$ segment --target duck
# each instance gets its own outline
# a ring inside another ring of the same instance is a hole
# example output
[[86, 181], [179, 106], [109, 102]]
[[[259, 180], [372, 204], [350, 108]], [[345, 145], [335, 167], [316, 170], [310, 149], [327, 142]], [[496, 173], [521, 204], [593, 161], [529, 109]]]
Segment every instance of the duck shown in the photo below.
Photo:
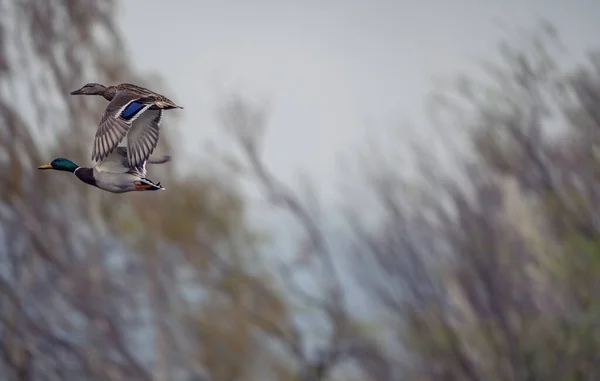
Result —
[[139, 98], [151, 97], [155, 103], [149, 108], [153, 110], [161, 109], [165, 110], [176, 109], [184, 109], [184, 107], [178, 105], [163, 95], [160, 94], [143, 87], [129, 83], [123, 83], [112, 86], [107, 86], [97, 83], [87, 83], [87, 84], [76, 90], [70, 92], [71, 95], [96, 95], [103, 96], [106, 100], [111, 101], [113, 100], [117, 93], [128, 93], [134, 95]]
[[106, 108], [97, 129], [92, 150], [92, 160], [99, 162], [105, 159], [118, 145], [127, 136], [127, 142], [128, 164], [130, 168], [139, 168], [150, 156], [158, 143], [160, 126], [164, 110], [179, 109], [183, 108], [164, 96], [142, 87], [128, 83], [124, 83], [114, 86], [107, 86], [97, 83], [89, 83], [78, 89], [69, 93], [73, 95], [100, 95], [110, 102]]
[[65, 158], [56, 158], [52, 162], [39, 166], [38, 169], [43, 170], [51, 170], [64, 171], [72, 173], [80, 180], [87, 184], [112, 193], [123, 193], [135, 191], [146, 191], [167, 190], [159, 182], [155, 183], [146, 177], [146, 163], [151, 164], [162, 164], [170, 161], [171, 157], [167, 155], [153, 155], [139, 167], [134, 168], [130, 168], [128, 164], [128, 148], [123, 146], [119, 146], [93, 167], [81, 167], [70, 160]]

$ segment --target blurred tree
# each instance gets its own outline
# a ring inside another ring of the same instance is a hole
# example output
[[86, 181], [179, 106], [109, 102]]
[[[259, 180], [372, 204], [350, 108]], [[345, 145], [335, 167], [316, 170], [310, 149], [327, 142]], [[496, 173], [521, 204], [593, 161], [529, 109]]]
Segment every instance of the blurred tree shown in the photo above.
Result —
[[[112, 21], [113, 5], [111, 1], [91, 2], [65, 1], [17, 1], [3, 2], [0, 16], [2, 57], [0, 76], [0, 104], [2, 157], [0, 175], [5, 186], [1, 196], [2, 211], [0, 217], [3, 247], [0, 251], [2, 304], [1, 317], [2, 363], [0, 367], [3, 379], [70, 379], [77, 378], [150, 379], [149, 373], [135, 355], [121, 329], [130, 295], [119, 291], [121, 286], [106, 277], [107, 249], [103, 248], [105, 227], [98, 211], [104, 206], [110, 212], [111, 203], [102, 203], [97, 194], [82, 187], [63, 187], [61, 177], [41, 177], [35, 170], [37, 163], [47, 162], [47, 149], [60, 141], [60, 154], [80, 161], [88, 155], [88, 146], [77, 142], [88, 141], [94, 129], [81, 126], [96, 126], [94, 115], [100, 115], [102, 104], [92, 109], [87, 102], [66, 101], [66, 94], [90, 76], [101, 76], [111, 83], [126, 73], [122, 45]], [[95, 33], [103, 33], [103, 39]]]
[[[561, 45], [553, 28], [545, 23], [520, 47], [506, 43], [500, 46], [501, 58], [485, 68], [493, 81], [461, 77], [458, 88], [441, 99], [467, 122], [474, 149], [473, 159], [465, 161], [466, 182], [444, 178], [431, 185], [434, 195], [410, 207], [411, 199], [390, 181], [375, 182], [378, 199], [385, 205], [386, 215], [376, 229], [363, 227], [356, 218], [352, 221], [356, 235], [356, 251], [361, 258], [360, 273], [383, 305], [394, 314], [402, 326], [397, 344], [412, 353], [412, 362], [396, 362], [397, 368], [411, 379], [429, 380], [593, 380], [598, 377], [599, 329], [597, 293], [600, 265], [598, 231], [598, 177], [597, 132], [600, 127], [594, 106], [600, 101], [600, 73], [597, 55], [591, 54], [590, 63], [574, 71], [560, 69], [558, 56], [552, 49]], [[396, 178], [391, 167], [381, 178]], [[374, 271], [364, 271], [368, 263]]]
[[[217, 114], [224, 129], [237, 144], [241, 155], [235, 163], [245, 178], [256, 184], [270, 207], [283, 211], [296, 220], [301, 232], [298, 255], [290, 257], [289, 253], [276, 264], [269, 263], [268, 268], [277, 272], [268, 278], [266, 274], [250, 275], [247, 270], [257, 267], [247, 263], [249, 256], [242, 253], [233, 261], [234, 265], [220, 279], [221, 284], [207, 301], [200, 319], [200, 336], [205, 345], [217, 350], [202, 357], [216, 380], [247, 379], [248, 367], [256, 374], [257, 363], [262, 365], [262, 377], [308, 381], [326, 380], [342, 363], [353, 363], [368, 374], [377, 372], [384, 373], [387, 365], [379, 348], [359, 329], [360, 325], [345, 303], [345, 289], [325, 233], [325, 227], [319, 219], [319, 206], [315, 193], [310, 193], [305, 202], [299, 193], [285, 185], [271, 173], [261, 158], [262, 139], [267, 125], [266, 111], [237, 95], [224, 102]], [[317, 295], [308, 292], [297, 277], [305, 272], [323, 291]], [[315, 312], [320, 317], [309, 323], [301, 323], [298, 310]], [[217, 362], [222, 357], [233, 359], [235, 366], [230, 362]], [[322, 331], [320, 319], [325, 319], [325, 332], [314, 334]], [[319, 343], [316, 349], [311, 349], [316, 338]]]
[[[352, 258], [332, 247], [317, 194], [285, 185], [271, 174], [260, 155], [268, 117], [264, 110], [237, 96], [224, 103], [217, 116], [240, 150], [240, 160], [224, 159], [257, 185], [268, 205], [293, 217], [302, 235], [294, 247], [298, 256], [286, 254], [274, 260], [263, 250], [263, 237], [255, 231], [239, 191], [240, 183], [225, 170], [196, 172], [181, 180], [166, 166], [152, 170], [169, 191], [113, 196], [74, 181], [67, 186], [63, 175], [43, 176], [34, 168], [56, 156], [67, 156], [83, 164], [89, 159], [89, 143], [106, 102], [92, 97], [69, 97], [68, 92], [95, 78], [102, 83], [137, 82], [162, 91], [160, 78], [134, 76], [115, 22], [115, 1], [24, 0], [0, 3], [0, 146], [0, 179], [5, 186], [0, 195], [0, 373], [2, 380], [240, 380], [263, 379], [322, 381], [329, 379], [502, 380], [592, 380], [598, 378], [599, 333], [600, 243], [598, 236], [599, 154], [600, 55], [591, 54], [588, 62], [575, 70], [561, 70], [555, 49], [561, 48], [554, 30], [546, 24], [521, 46], [501, 44], [501, 60], [485, 66], [491, 82], [462, 77], [452, 92], [466, 122], [473, 153], [459, 175], [441, 174], [426, 147], [416, 154], [424, 184], [400, 178], [396, 160], [367, 163], [365, 182], [382, 215], [376, 224], [369, 223], [364, 204], [353, 204], [348, 212]], [[373, 334], [353, 310], [357, 290], [366, 292], [374, 323], [385, 325], [384, 335]], [[342, 266], [345, 260], [360, 268], [350, 281]], [[160, 149], [168, 150], [175, 137], [164, 133]]]
[[[117, 9], [114, 1], [29, 1], [3, 2], [0, 17], [0, 116], [5, 127], [0, 132], [2, 148], [0, 178], [6, 186], [0, 197], [0, 375], [7, 380], [225, 380], [261, 378], [323, 380], [343, 358], [371, 358], [377, 361], [377, 349], [362, 341], [343, 305], [342, 290], [330, 252], [326, 246], [323, 229], [292, 192], [282, 191], [259, 158], [260, 136], [250, 130], [263, 127], [264, 119], [243, 120], [246, 115], [261, 115], [239, 102], [226, 105], [223, 122], [245, 136], [240, 141], [249, 163], [270, 200], [288, 209], [300, 222], [308, 237], [306, 248], [318, 252], [326, 267], [322, 283], [328, 285], [322, 300], [304, 293], [298, 284], [291, 293], [282, 292], [257, 255], [259, 236], [248, 228], [244, 204], [235, 189], [239, 186], [226, 173], [196, 172], [180, 180], [165, 166], [151, 170], [168, 188], [168, 195], [158, 192], [112, 195], [73, 181], [68, 183], [62, 175], [45, 176], [35, 169], [39, 164], [61, 155], [83, 165], [88, 161], [90, 142], [106, 102], [100, 98], [68, 96], [69, 91], [93, 80], [104, 83], [135, 82], [161, 91], [160, 79], [134, 76], [114, 20]], [[314, 353], [306, 350], [310, 329], [301, 328], [290, 305], [299, 294], [307, 305], [328, 317], [331, 335], [321, 350]], [[162, 134], [160, 149], [169, 149], [173, 136]], [[286, 266], [280, 277], [291, 280], [292, 267]], [[163, 132], [176, 115], [170, 114]]]
[[[107, 83], [134, 82], [161, 90], [156, 80], [151, 83], [132, 74], [115, 22], [116, 4], [112, 1], [24, 1], [2, 2], [0, 16], [0, 115], [3, 127], [0, 131], [0, 178], [5, 186], [0, 198], [0, 305], [0, 374], [2, 379], [63, 380], [77, 379], [160, 380], [195, 376], [200, 370], [187, 346], [194, 344], [187, 333], [186, 318], [191, 307], [180, 272], [188, 266], [196, 270], [195, 287], [204, 271], [208, 271], [215, 247], [225, 241], [231, 241], [241, 228], [243, 211], [239, 197], [222, 182], [199, 173], [197, 179], [180, 181], [167, 169], [156, 168], [157, 175], [176, 197], [153, 194], [128, 194], [118, 198], [74, 181], [68, 182], [59, 174], [44, 176], [35, 169], [39, 164], [59, 156], [68, 157], [83, 165], [89, 158], [89, 143], [106, 104], [104, 100], [68, 96], [69, 91], [91, 81]], [[161, 146], [169, 147], [169, 136], [162, 135]]]

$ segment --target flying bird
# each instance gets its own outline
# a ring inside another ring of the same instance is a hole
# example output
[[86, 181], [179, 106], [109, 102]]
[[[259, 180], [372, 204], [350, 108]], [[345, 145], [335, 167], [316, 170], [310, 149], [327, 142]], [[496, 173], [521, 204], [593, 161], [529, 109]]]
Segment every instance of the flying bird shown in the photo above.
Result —
[[146, 177], [146, 163], [153, 164], [162, 164], [171, 160], [170, 156], [164, 155], [153, 155], [146, 161], [142, 162], [140, 166], [133, 168], [129, 167], [128, 162], [128, 149], [123, 146], [119, 146], [105, 157], [103, 160], [91, 168], [79, 166], [70, 160], [65, 158], [58, 158], [47, 164], [38, 167], [38, 169], [44, 170], [51, 169], [59, 171], [64, 171], [73, 173], [78, 179], [89, 185], [91, 185], [112, 193], [122, 193], [134, 191], [143, 191], [166, 190], [159, 183], [155, 183]]
[[159, 129], [164, 110], [183, 108], [164, 96], [142, 87], [136, 85], [125, 83], [114, 86], [106, 86], [96, 83], [88, 83], [81, 88], [70, 93], [72, 95], [101, 95], [110, 102], [105, 110], [95, 135], [92, 153], [92, 161], [102, 161], [115, 149], [125, 136], [127, 136], [127, 152], [128, 166], [132, 168], [139, 168], [150, 156], [158, 143], [159, 137]]

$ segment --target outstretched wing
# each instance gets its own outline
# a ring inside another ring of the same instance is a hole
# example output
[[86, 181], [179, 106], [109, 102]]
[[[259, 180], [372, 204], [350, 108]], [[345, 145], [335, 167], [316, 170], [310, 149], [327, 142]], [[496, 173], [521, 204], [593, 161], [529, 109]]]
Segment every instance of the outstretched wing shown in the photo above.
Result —
[[106, 158], [95, 167], [99, 172], [126, 173], [131, 173], [139, 176], [140, 177], [145, 177], [146, 173], [146, 163], [153, 164], [162, 164], [170, 161], [171, 156], [167, 155], [152, 155], [149, 157], [147, 162], [144, 161], [141, 166], [134, 168], [129, 168], [128, 153], [128, 149], [123, 146], [119, 146], [106, 156]]
[[100, 163], [95, 166], [95, 169], [101, 172], [122, 173], [127, 173], [131, 171], [128, 165], [127, 154], [127, 148], [120, 146], [122, 147], [117, 147], [104, 158]]
[[133, 168], [141, 166], [144, 162], [148, 160], [158, 143], [159, 137], [159, 129], [163, 114], [163, 109], [147, 110], [134, 121], [132, 126], [127, 134], [127, 147], [129, 166]]
[[118, 92], [105, 110], [95, 136], [92, 156], [92, 160], [99, 161], [104, 160], [114, 149], [124, 137], [130, 129], [133, 123], [145, 113], [151, 105], [150, 103], [142, 102], [139, 96], [125, 92]]

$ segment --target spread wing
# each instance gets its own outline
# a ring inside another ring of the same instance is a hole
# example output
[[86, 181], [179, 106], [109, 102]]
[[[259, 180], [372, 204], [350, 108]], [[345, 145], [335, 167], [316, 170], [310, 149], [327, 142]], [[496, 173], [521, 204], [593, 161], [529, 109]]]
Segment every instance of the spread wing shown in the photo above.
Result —
[[129, 167], [128, 152], [128, 148], [123, 146], [119, 146], [110, 153], [107, 156], [103, 161], [96, 165], [95, 169], [101, 172], [124, 173], [131, 173], [145, 178], [146, 172], [146, 163], [153, 164], [162, 164], [170, 161], [172, 156], [164, 155], [153, 155], [149, 157], [147, 163], [145, 160], [140, 167], [132, 168]]
[[146, 102], [142, 103], [141, 98], [137, 95], [125, 92], [118, 92], [105, 110], [95, 136], [92, 156], [92, 160], [99, 161], [104, 160], [114, 149], [124, 137], [130, 129], [133, 124], [147, 111], [151, 104]]
[[125, 147], [117, 147], [113, 151], [108, 154], [102, 161], [95, 166], [95, 169], [102, 172], [125, 173], [129, 172], [130, 168], [128, 166], [127, 155], [127, 151]]
[[149, 159], [157, 144], [159, 139], [159, 129], [163, 114], [163, 109], [147, 110], [134, 121], [132, 126], [127, 134], [127, 149], [129, 165], [132, 168], [140, 166]]
[[143, 177], [146, 175], [145, 163], [141, 166], [134, 169], [129, 167], [128, 156], [126, 147], [121, 146], [116, 148], [105, 157], [100, 163], [96, 165], [95, 169], [100, 172], [121, 173], [131, 173]]

